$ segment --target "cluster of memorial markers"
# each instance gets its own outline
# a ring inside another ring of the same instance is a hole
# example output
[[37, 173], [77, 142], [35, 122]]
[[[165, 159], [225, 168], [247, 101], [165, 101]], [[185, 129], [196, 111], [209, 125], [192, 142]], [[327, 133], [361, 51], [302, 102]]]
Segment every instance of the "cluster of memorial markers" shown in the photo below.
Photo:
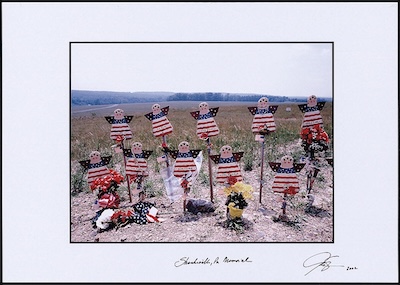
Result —
[[[304, 114], [301, 130], [302, 145], [307, 155], [306, 163], [296, 163], [290, 155], [284, 155], [279, 162], [268, 162], [271, 169], [276, 172], [272, 185], [273, 193], [283, 193], [282, 215], [286, 215], [286, 195], [295, 195], [300, 190], [299, 181], [296, 174], [306, 166], [308, 197], [312, 198], [311, 192], [313, 183], [319, 170], [316, 166], [315, 153], [328, 150], [329, 137], [323, 129], [323, 121], [320, 111], [324, 108], [325, 102], [317, 102], [316, 95], [308, 97], [307, 104], [297, 105]], [[177, 188], [183, 189], [184, 205], [184, 211], [186, 199], [191, 183], [197, 175], [201, 166], [201, 150], [191, 149], [188, 141], [182, 141], [178, 146], [178, 150], [171, 150], [167, 144], [167, 136], [173, 133], [173, 126], [167, 117], [169, 110], [169, 106], [161, 108], [160, 104], [154, 104], [150, 113], [144, 115], [152, 124], [152, 132], [154, 137], [162, 139], [163, 156], [156, 159], [160, 163], [165, 162], [166, 167], [160, 171], [169, 197], [173, 196]], [[238, 163], [243, 156], [244, 152], [234, 152], [231, 146], [227, 145], [222, 146], [219, 154], [211, 154], [211, 138], [219, 135], [220, 131], [215, 120], [219, 107], [209, 108], [208, 103], [204, 102], [199, 104], [199, 110], [189, 114], [197, 121], [196, 135], [199, 139], [205, 141], [207, 147], [210, 191], [210, 200], [214, 202], [212, 167], [212, 160], [217, 166], [216, 181], [221, 184], [227, 184], [228, 179], [233, 177], [237, 181], [244, 180]], [[116, 109], [113, 116], [104, 117], [111, 125], [110, 137], [115, 143], [115, 151], [122, 154], [125, 168], [125, 172], [130, 202], [132, 202], [131, 182], [137, 183], [135, 194], [140, 193], [143, 181], [149, 175], [147, 161], [153, 150], [143, 150], [141, 142], [133, 142], [130, 148], [126, 148], [125, 141], [133, 139], [133, 135], [129, 125], [134, 116], [126, 116], [123, 110]], [[265, 183], [263, 176], [264, 164], [265, 136], [277, 131], [274, 116], [278, 106], [270, 105], [266, 97], [261, 97], [258, 102], [257, 107], [248, 107], [249, 112], [254, 116], [251, 127], [251, 131], [255, 136], [255, 140], [261, 143], [261, 166], [259, 201], [262, 205], [262, 190]], [[97, 178], [108, 174], [107, 164], [110, 162], [111, 156], [102, 157], [98, 151], [92, 151], [89, 160], [81, 161], [82, 165], [88, 170], [87, 180], [89, 184]], [[327, 158], [328, 164], [333, 165], [333, 158]], [[171, 166], [170, 157], [176, 162]], [[178, 184], [176, 179], [180, 179]]]

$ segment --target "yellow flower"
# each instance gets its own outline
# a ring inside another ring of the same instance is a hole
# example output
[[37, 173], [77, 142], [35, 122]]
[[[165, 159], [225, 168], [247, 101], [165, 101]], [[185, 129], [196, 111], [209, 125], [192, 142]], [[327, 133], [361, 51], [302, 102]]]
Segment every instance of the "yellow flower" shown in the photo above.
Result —
[[233, 192], [238, 193], [242, 193], [243, 198], [247, 199], [252, 198], [253, 187], [251, 185], [245, 184], [242, 182], [236, 182], [233, 186], [227, 187], [224, 189], [224, 193], [228, 196]]

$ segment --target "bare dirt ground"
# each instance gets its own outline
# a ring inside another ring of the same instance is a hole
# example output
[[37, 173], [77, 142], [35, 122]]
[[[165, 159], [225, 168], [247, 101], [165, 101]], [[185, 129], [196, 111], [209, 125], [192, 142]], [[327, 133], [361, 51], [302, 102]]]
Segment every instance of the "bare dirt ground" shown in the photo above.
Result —
[[[155, 204], [158, 211], [158, 217], [166, 220], [162, 222], [141, 225], [133, 223], [121, 228], [102, 231], [93, 228], [91, 220], [97, 214], [94, 207], [95, 195], [89, 191], [84, 192], [71, 196], [71, 242], [200, 242], [333, 242], [333, 168], [321, 157], [319, 166], [320, 170], [310, 193], [314, 196], [313, 207], [306, 211], [307, 196], [306, 185], [306, 174], [304, 169], [298, 173], [300, 184], [300, 192], [288, 201], [287, 214], [290, 222], [284, 222], [276, 219], [282, 211], [282, 194], [273, 193], [271, 189], [274, 173], [266, 162], [264, 166], [264, 184], [262, 194], [262, 204], [259, 203], [259, 192], [260, 166], [256, 165], [252, 171], [242, 171], [244, 183], [252, 185], [254, 189], [253, 199], [248, 200], [248, 206], [243, 213], [243, 219], [245, 223], [245, 230], [240, 232], [224, 227], [224, 223], [227, 219], [225, 202], [226, 195], [217, 193], [225, 187], [221, 185], [214, 185], [214, 203], [216, 210], [211, 213], [199, 213], [195, 215], [189, 212], [184, 213], [182, 199], [172, 203], [166, 195], [162, 193], [163, 185], [159, 173], [149, 173], [155, 183], [151, 186], [157, 189], [161, 189], [159, 194], [145, 200]], [[201, 199], [210, 201], [210, 188], [197, 179], [192, 188], [188, 198]], [[120, 208], [127, 209], [138, 202], [138, 197], [134, 196], [131, 204], [127, 191], [122, 191], [121, 196], [121, 203]], [[202, 170], [208, 172], [207, 160], [203, 160]]]

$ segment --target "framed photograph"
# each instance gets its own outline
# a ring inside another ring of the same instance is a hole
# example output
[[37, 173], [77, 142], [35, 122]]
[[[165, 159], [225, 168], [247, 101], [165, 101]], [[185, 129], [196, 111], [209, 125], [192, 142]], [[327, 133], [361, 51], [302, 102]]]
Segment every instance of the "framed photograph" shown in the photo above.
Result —
[[12, 3], [2, 2], [2, 31], [3, 165], [2, 203], [3, 282], [204, 282], [289, 283], [319, 282], [398, 282], [398, 90], [397, 3], [244, 3], [129, 3]]

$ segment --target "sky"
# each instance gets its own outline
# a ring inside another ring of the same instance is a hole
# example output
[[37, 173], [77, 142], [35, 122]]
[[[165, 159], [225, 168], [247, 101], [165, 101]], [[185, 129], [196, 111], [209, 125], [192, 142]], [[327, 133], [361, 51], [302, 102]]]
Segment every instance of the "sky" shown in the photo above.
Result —
[[126, 92], [156, 91], [175, 92], [206, 92], [251, 93], [285, 96], [305, 96], [314, 95], [327, 98], [332, 97], [332, 54], [333, 44], [329, 42], [323, 43], [271, 43], [241, 43], [235, 42], [221, 43], [132, 43], [71, 43], [71, 85], [73, 90], [117, 91]]

